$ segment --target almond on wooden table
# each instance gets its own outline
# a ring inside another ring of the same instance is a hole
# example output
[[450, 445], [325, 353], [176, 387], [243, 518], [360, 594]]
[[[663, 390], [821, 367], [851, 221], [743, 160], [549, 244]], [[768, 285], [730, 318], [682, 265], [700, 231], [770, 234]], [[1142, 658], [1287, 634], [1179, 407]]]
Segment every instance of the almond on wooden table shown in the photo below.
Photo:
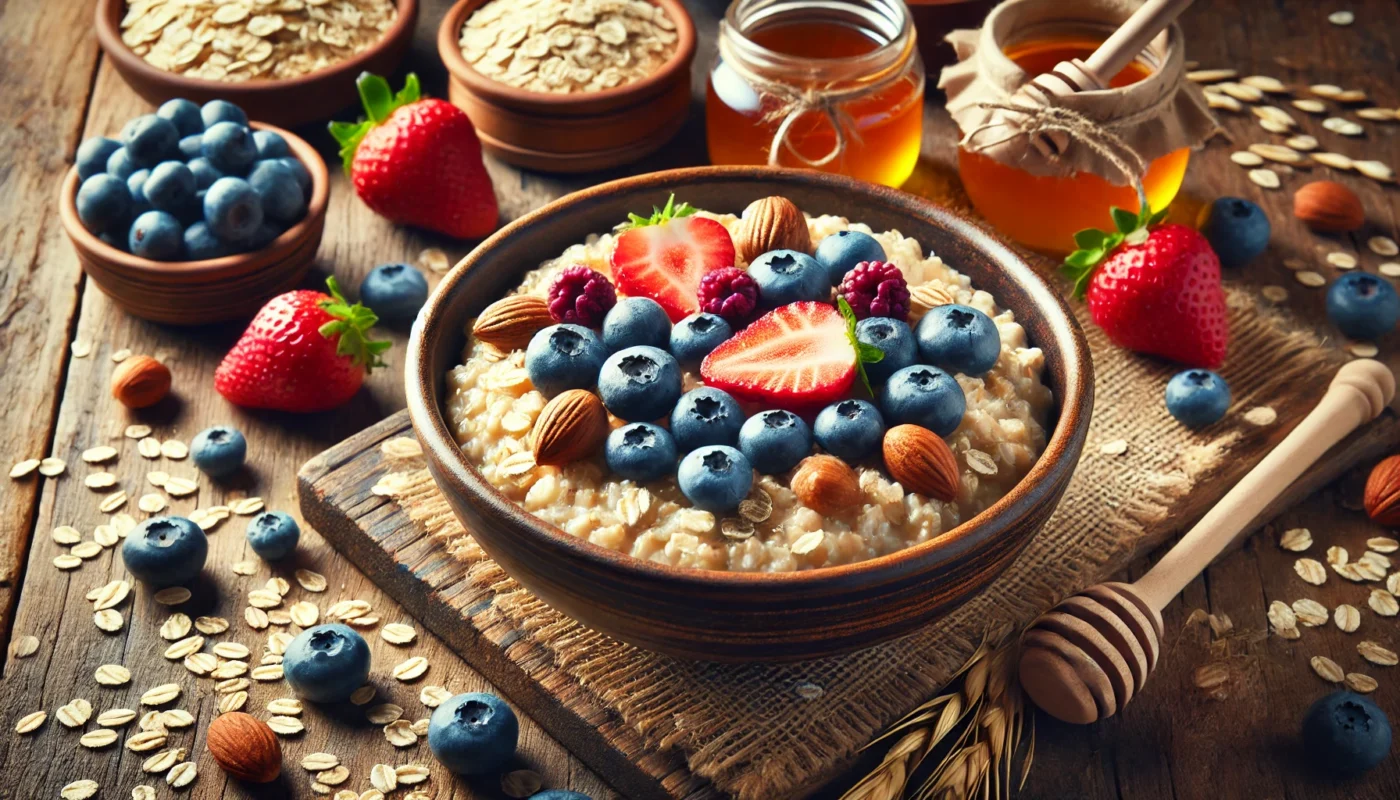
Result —
[[509, 296], [497, 301], [486, 308], [473, 324], [472, 335], [479, 340], [506, 351], [524, 348], [537, 331], [554, 324], [546, 300], [536, 295], [520, 294]]
[[1389, 527], [1400, 527], [1400, 455], [1393, 455], [1379, 462], [1372, 470], [1366, 483], [1363, 495], [1363, 505], [1369, 517], [1377, 523]]
[[1334, 233], [1341, 233], [1359, 230], [1365, 223], [1365, 212], [1360, 200], [1352, 190], [1341, 184], [1331, 181], [1314, 181], [1298, 189], [1294, 196], [1294, 215], [1314, 231]]
[[112, 396], [125, 406], [133, 409], [149, 407], [161, 401], [169, 392], [172, 380], [170, 371], [166, 366], [150, 356], [140, 355], [123, 360], [114, 370], [111, 379]]
[[207, 732], [207, 745], [216, 762], [228, 774], [238, 779], [258, 783], [267, 783], [277, 778], [281, 771], [282, 757], [279, 743], [276, 736], [267, 724], [246, 713], [235, 711], [219, 715], [210, 725]]

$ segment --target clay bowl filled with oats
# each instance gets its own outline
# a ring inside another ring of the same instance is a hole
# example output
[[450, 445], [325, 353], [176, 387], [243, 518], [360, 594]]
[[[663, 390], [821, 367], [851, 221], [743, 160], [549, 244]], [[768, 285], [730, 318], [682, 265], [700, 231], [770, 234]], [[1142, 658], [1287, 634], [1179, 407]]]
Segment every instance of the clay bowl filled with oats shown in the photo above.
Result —
[[937, 618], [980, 591], [1006, 568], [1047, 519], [1070, 479], [1086, 437], [1092, 400], [1092, 369], [1083, 335], [1057, 293], [1011, 250], [964, 220], [915, 196], [829, 174], [746, 167], [707, 167], [658, 173], [615, 181], [565, 197], [508, 225], [459, 263], [436, 290], [413, 333], [407, 369], [409, 411], [437, 482], [464, 525], [501, 566], [542, 599], [586, 625], [643, 648], [699, 660], [796, 660], [831, 655], [890, 639]]
[[324, 119], [357, 102], [356, 78], [364, 70], [382, 75], [394, 71], [408, 50], [418, 12], [418, 0], [337, 0], [330, 2], [240, 0], [180, 4], [155, 0], [97, 0], [95, 25], [100, 45], [126, 83], [153, 105], [181, 96], [199, 103], [222, 98], [243, 107], [253, 118], [288, 128]]
[[690, 69], [697, 43], [693, 23], [679, 0], [544, 0], [527, 6], [506, 0], [459, 0], [448, 12], [438, 31], [438, 52], [450, 74], [449, 99], [470, 115], [485, 148], [498, 158], [523, 167], [560, 172], [592, 171], [631, 162], [663, 147], [681, 129], [690, 107]]

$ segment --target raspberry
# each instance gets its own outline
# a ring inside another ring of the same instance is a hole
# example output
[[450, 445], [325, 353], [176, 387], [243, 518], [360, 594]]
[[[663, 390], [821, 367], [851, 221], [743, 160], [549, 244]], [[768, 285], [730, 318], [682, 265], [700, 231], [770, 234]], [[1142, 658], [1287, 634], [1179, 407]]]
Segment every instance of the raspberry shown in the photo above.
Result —
[[726, 267], [706, 273], [702, 278], [697, 293], [701, 311], [717, 315], [736, 325], [742, 325], [750, 319], [757, 307], [759, 290], [756, 281], [743, 270], [733, 267]]
[[838, 289], [839, 294], [847, 300], [859, 320], [869, 317], [887, 317], [904, 321], [909, 313], [909, 293], [905, 279], [897, 266], [891, 263], [877, 261], [859, 262], [844, 276]]
[[605, 276], [582, 265], [573, 265], [562, 270], [549, 288], [547, 304], [551, 317], [558, 322], [578, 324], [586, 327], [595, 328], [601, 325], [606, 314], [616, 303], [615, 289]]

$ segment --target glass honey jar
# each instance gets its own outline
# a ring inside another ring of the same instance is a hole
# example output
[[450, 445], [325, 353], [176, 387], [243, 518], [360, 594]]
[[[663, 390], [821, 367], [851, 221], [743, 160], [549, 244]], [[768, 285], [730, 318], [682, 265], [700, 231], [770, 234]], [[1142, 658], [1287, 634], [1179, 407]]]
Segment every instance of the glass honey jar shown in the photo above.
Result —
[[706, 108], [707, 141], [712, 164], [752, 164], [812, 168], [891, 186], [901, 185], [912, 173], [920, 153], [925, 75], [908, 9], [901, 0], [735, 0], [719, 27], [718, 53], [709, 73]]

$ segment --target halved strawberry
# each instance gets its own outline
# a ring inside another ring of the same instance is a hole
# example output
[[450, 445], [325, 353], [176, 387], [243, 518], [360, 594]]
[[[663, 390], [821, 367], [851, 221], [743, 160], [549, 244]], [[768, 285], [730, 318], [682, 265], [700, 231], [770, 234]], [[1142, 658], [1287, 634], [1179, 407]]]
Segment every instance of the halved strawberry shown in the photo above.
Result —
[[855, 317], [843, 299], [841, 311], [824, 302], [804, 301], [783, 306], [763, 315], [734, 337], [722, 343], [702, 361], [701, 374], [706, 385], [722, 389], [739, 398], [761, 402], [766, 406], [808, 411], [846, 397], [858, 373], [864, 382], [863, 364], [879, 361], [883, 354], [876, 348], [858, 343], [854, 334]]
[[613, 280], [623, 295], [653, 298], [664, 308], [674, 323], [699, 310], [697, 291], [703, 275], [717, 269], [734, 266], [735, 250], [731, 237], [723, 225], [711, 219], [691, 216], [697, 211], [686, 203], [675, 205], [673, 195], [663, 209], [654, 209], [650, 218], [632, 214], [617, 238], [610, 262]]

